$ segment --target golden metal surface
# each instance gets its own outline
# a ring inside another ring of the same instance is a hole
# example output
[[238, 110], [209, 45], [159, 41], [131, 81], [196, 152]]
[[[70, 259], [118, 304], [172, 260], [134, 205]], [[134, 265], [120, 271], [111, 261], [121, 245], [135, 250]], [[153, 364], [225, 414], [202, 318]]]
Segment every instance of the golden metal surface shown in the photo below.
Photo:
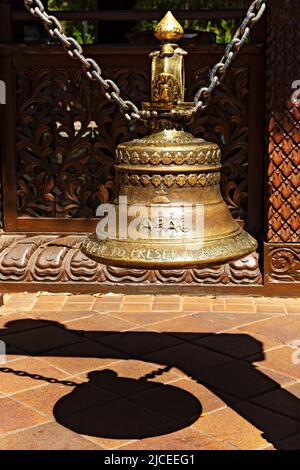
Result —
[[[160, 51], [152, 52], [152, 102], [142, 104], [151, 135], [119, 145], [116, 152], [114, 209], [117, 221], [121, 220], [125, 207], [120, 196], [126, 199], [128, 206], [136, 205], [143, 206], [149, 215], [153, 207], [161, 211], [150, 218], [146, 216], [140, 218], [141, 233], [135, 239], [128, 237], [127, 228], [117, 223], [117, 230], [104, 241], [96, 233], [87, 238], [82, 245], [82, 251], [90, 258], [108, 265], [124, 267], [158, 269], [199, 267], [223, 263], [241, 258], [257, 250], [257, 243], [250, 235], [246, 233], [232, 217], [220, 191], [221, 169], [221, 152], [217, 145], [194, 137], [182, 129], [194, 103], [184, 103], [184, 56], [186, 52], [173, 43], [162, 44]], [[169, 12], [158, 26], [155, 33], [163, 41], [179, 39], [184, 31]], [[193, 223], [191, 229], [187, 230], [185, 219], [186, 215]], [[134, 223], [134, 217], [127, 214], [127, 223], [129, 227]], [[201, 211], [201, 227], [194, 223]], [[163, 230], [164, 237], [159, 236]]]
[[185, 87], [184, 57], [188, 53], [170, 41], [181, 39], [185, 31], [169, 11], [158, 25], [155, 31], [156, 37], [162, 41], [167, 41], [160, 48], [160, 50], [152, 52], [149, 57], [152, 58], [152, 75], [151, 79], [152, 87], [152, 102], [170, 107], [174, 107], [178, 103], [184, 101]]
[[181, 39], [184, 34], [184, 30], [180, 23], [176, 19], [173, 15], [171, 11], [168, 11], [167, 13], [157, 26], [155, 30], [155, 35], [160, 41], [167, 42], [177, 41]]
[[188, 53], [179, 46], [169, 41], [182, 38], [184, 30], [169, 11], [156, 29], [155, 33], [158, 38], [165, 41], [168, 37], [168, 42], [164, 42], [159, 49], [149, 54], [152, 61], [151, 84], [151, 93], [152, 101], [147, 103], [142, 103], [142, 116], [150, 131], [159, 131], [165, 129], [182, 129], [184, 121], [186, 123], [191, 120], [194, 110], [194, 103], [184, 103], [185, 91], [185, 77], [184, 58]]

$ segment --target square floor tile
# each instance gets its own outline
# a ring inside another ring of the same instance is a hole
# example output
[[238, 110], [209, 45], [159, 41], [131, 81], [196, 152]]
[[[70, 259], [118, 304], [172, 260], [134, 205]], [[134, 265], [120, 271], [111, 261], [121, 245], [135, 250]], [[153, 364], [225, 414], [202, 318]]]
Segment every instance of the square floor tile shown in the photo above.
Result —
[[61, 327], [51, 326], [44, 326], [46, 327], [28, 330], [6, 336], [6, 342], [30, 354], [36, 355], [65, 345], [78, 343], [83, 340], [79, 335], [75, 334], [68, 330]]
[[7, 433], [30, 427], [44, 422], [48, 421], [48, 418], [25, 406], [10, 398], [0, 398], [0, 414], [1, 418], [0, 423], [0, 437]]
[[227, 450], [232, 449], [230, 446], [215, 439], [213, 437], [202, 434], [192, 429], [185, 429], [163, 436], [151, 438], [145, 438], [145, 439], [136, 441], [121, 448], [120, 450], [130, 451], [133, 450], [143, 450], [147, 451], [152, 450], [170, 450], [177, 451], [187, 450], [191, 451], [196, 450]]
[[67, 346], [53, 350], [44, 356], [40, 356], [41, 361], [51, 365], [71, 375], [75, 375], [103, 367], [127, 357], [125, 353], [113, 349], [106, 345], [86, 340], [78, 344]]
[[300, 340], [300, 316], [294, 316], [274, 317], [263, 321], [258, 323], [255, 323], [244, 328], [249, 334], [253, 333], [257, 333], [263, 335], [267, 338], [283, 343], [288, 344], [296, 340]]
[[28, 430], [13, 434], [0, 439], [0, 449], [5, 450], [101, 450], [102, 447], [54, 422], [53, 422], [34, 427]]
[[117, 350], [123, 351], [124, 353], [133, 357], [139, 357], [148, 353], [165, 349], [182, 342], [179, 338], [149, 330], [148, 331], [144, 329], [137, 329], [122, 333], [115, 334], [103, 337], [99, 340], [103, 344], [105, 344]]
[[179, 369], [187, 375], [196, 380], [201, 376], [201, 371], [210, 370], [215, 367], [232, 361], [232, 359], [222, 355], [213, 351], [209, 351], [203, 348], [186, 343], [188, 344], [181, 344], [142, 356], [142, 359], [166, 366], [170, 366]]
[[292, 377], [296, 380], [300, 380], [300, 368], [299, 364], [294, 361], [294, 356], [298, 361], [299, 355], [299, 350], [286, 346], [270, 351], [265, 352], [265, 358], [263, 361], [259, 360], [254, 356], [252, 361], [261, 367], [266, 368], [284, 375]]
[[7, 372], [0, 371], [0, 391], [6, 394], [14, 394], [21, 391], [37, 387], [45, 383], [49, 383], [49, 380], [54, 379], [59, 380], [65, 378], [66, 374], [60, 370], [45, 363], [38, 359], [30, 357], [17, 360], [8, 364], [8, 368], [4, 367]]
[[261, 432], [229, 408], [224, 409], [200, 418], [197, 423], [192, 426], [194, 428], [208, 436], [213, 437], [223, 442], [230, 442], [242, 449], [250, 449], [254, 450], [258, 447], [268, 445], [268, 442], [261, 437]]
[[94, 314], [92, 317], [86, 318], [69, 322], [67, 326], [69, 330], [75, 333], [78, 333], [87, 338], [91, 340], [95, 340], [104, 336], [112, 334], [115, 332], [120, 332], [130, 330], [137, 327], [135, 323], [122, 319], [121, 319], [105, 314], [97, 315], [99, 314]]

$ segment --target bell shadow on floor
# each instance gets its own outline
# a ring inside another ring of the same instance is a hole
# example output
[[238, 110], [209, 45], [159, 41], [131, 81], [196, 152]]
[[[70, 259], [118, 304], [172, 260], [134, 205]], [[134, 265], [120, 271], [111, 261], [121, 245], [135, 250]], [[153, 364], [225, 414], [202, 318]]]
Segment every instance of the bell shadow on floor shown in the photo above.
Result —
[[[157, 364], [167, 371], [173, 368], [179, 369], [192, 379], [208, 388], [241, 416], [262, 432], [263, 437], [277, 449], [300, 449], [300, 402], [294, 395], [285, 390], [276, 382], [257, 369], [253, 363], [264, 360], [263, 344], [250, 336], [245, 334], [175, 333], [138, 332], [130, 331], [122, 333], [111, 331], [81, 331], [68, 329], [59, 323], [39, 320], [19, 320], [10, 322], [0, 331], [0, 339], [6, 341], [9, 353], [14, 347], [30, 356], [45, 357], [78, 357], [122, 359], [133, 359]], [[91, 372], [88, 383], [80, 385], [70, 394], [62, 398], [53, 409], [56, 421], [79, 433], [101, 437], [122, 438], [132, 438], [136, 439], [165, 434], [190, 425], [201, 415], [201, 405], [195, 397], [175, 386], [158, 384], [150, 380], [157, 374], [163, 374], [165, 370], [155, 371], [139, 380], [117, 377], [112, 370]], [[198, 428], [201, 432], [201, 420]], [[145, 410], [143, 417], [140, 410]]]
[[79, 385], [69, 394], [60, 399], [55, 406], [53, 412], [57, 422], [77, 433], [97, 437], [116, 439], [139, 439], [158, 436], [177, 431], [191, 425], [200, 417], [202, 410], [200, 402], [190, 393], [177, 387], [148, 381], [144, 378], [138, 380], [120, 377], [112, 370], [95, 371], [88, 374], [88, 382]]

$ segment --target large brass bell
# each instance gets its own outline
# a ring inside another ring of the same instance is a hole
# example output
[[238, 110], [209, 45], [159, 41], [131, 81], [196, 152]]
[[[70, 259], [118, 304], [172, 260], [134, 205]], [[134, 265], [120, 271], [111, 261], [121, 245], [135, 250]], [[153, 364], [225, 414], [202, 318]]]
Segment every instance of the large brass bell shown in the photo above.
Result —
[[[151, 131], [147, 137], [119, 145], [116, 152], [114, 213], [116, 220], [116, 230], [104, 237], [98, 233], [89, 236], [82, 244], [82, 251], [89, 257], [107, 265], [134, 268], [163, 269], [199, 267], [223, 263], [241, 258], [257, 250], [257, 242], [233, 219], [220, 191], [221, 169], [221, 152], [217, 145], [195, 137], [183, 130], [186, 123], [191, 117], [190, 111], [193, 107], [193, 103], [184, 103], [185, 82], [184, 69], [184, 56], [186, 52], [174, 43], [185, 33], [170, 11], [157, 27], [155, 33], [163, 43], [160, 50], [152, 53], [152, 103], [143, 103], [143, 116]], [[139, 228], [134, 237], [129, 236], [127, 229], [132, 225]], [[140, 208], [136, 213], [128, 211], [128, 207]]]

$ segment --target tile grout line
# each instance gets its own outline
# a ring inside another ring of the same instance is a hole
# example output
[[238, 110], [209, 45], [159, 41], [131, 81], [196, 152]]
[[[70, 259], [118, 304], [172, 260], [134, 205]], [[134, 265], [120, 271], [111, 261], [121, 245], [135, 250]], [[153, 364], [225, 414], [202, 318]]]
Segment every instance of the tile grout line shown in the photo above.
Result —
[[17, 403], [33, 411], [46, 418], [48, 418], [48, 415], [28, 404], [19, 400], [13, 395], [5, 397], [8, 398]]
[[[282, 371], [281, 371], [267, 367], [264, 365], [259, 365], [259, 369], [266, 370], [283, 376], [294, 380], [293, 384], [297, 382], [300, 382], [300, 381], [299, 377], [296, 377], [285, 372], [284, 374]], [[291, 385], [293, 385], [292, 384], [288, 384]]]
[[0, 436], [0, 443], [2, 439], [12, 435], [18, 434], [24, 431], [28, 431], [50, 423], [56, 422], [54, 418], [51, 420], [43, 422], [45, 423], [40, 423], [30, 426], [23, 428], [18, 429], [13, 431], [10, 431], [1, 435]]
[[[85, 369], [81, 371], [76, 373], [74, 376], [74, 374], [68, 375], [71, 373], [57, 366], [55, 366], [49, 362], [47, 362], [46, 358], [45, 360], [44, 361], [42, 357], [40, 360], [42, 363], [55, 368], [61, 372], [67, 374], [66, 378], [60, 379], [59, 380], [65, 381], [63, 380], [68, 380], [73, 377], [75, 378], [79, 378], [79, 375], [83, 374], [87, 374], [87, 373], [99, 370], [101, 370], [101, 367], [97, 368]], [[105, 367], [109, 367], [114, 364], [121, 362], [122, 362], [122, 359], [118, 360], [111, 360], [113, 361], [109, 363], [104, 366]]]
[[[223, 330], [218, 331], [217, 333], [211, 332], [203, 332], [203, 333], [199, 332], [199, 335], [205, 333], [207, 337], [208, 336], [212, 334], [221, 334], [225, 332], [234, 328], [239, 328], [261, 322], [272, 318], [274, 317], [267, 317], [269, 318], [265, 318], [253, 321], [249, 323], [247, 323], [241, 324], [236, 327], [231, 326]], [[163, 322], [161, 320], [160, 322], [151, 323], [151, 324], [144, 325], [142, 326], [152, 327], [161, 323]], [[174, 336], [174, 332], [156, 332], [159, 333]], [[171, 320], [179, 318], [184, 318], [191, 315], [184, 315], [186, 316], [172, 318]], [[194, 340], [190, 340], [192, 341], [184, 341], [187, 343], [194, 344]], [[195, 331], [195, 335], [197, 334]], [[164, 320], [167, 321], [169, 320]]]

